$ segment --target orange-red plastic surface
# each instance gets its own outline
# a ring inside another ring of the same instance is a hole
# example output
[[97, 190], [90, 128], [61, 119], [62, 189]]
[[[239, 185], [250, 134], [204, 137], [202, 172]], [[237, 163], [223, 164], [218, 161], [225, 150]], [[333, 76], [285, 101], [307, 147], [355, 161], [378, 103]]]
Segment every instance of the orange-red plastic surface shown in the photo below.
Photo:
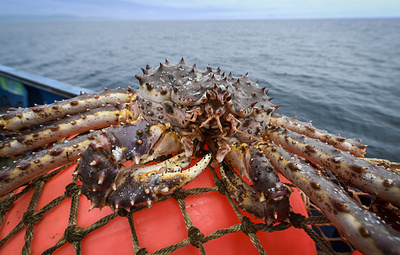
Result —
[[[133, 214], [135, 226], [141, 247], [145, 247], [149, 253], [161, 248], [181, 241], [187, 237], [187, 232], [177, 200], [170, 199], [163, 202], [157, 203], [150, 208]], [[185, 199], [187, 210], [195, 226], [206, 236], [218, 229], [227, 228], [240, 222], [226, 199], [227, 198], [217, 192], [210, 192], [200, 195], [190, 196]], [[82, 254], [133, 254], [132, 237], [127, 218], [118, 217], [103, 227], [89, 234], [82, 242]], [[34, 228], [34, 237], [31, 248], [32, 254], [39, 254], [56, 243], [63, 235], [68, 223], [71, 203], [71, 199], [66, 199], [52, 210], [45, 214], [43, 218]], [[292, 228], [283, 231], [271, 233], [258, 232], [257, 235], [267, 253], [271, 255], [278, 254], [316, 254], [316, 245], [303, 230]], [[210, 241], [204, 244], [207, 254], [258, 254], [248, 236], [242, 232], [238, 232]], [[53, 199], [63, 194], [65, 190], [65, 186], [71, 182], [75, 164], [62, 172], [46, 184], [39, 202], [38, 210], [47, 204]], [[27, 208], [33, 192], [31, 191], [18, 200], [11, 210], [7, 212], [5, 220], [0, 229], [0, 239], [4, 238], [21, 220], [23, 215]], [[90, 204], [86, 197], [81, 196], [77, 224], [81, 227], [86, 227], [112, 212], [108, 207], [89, 211]], [[24, 243], [25, 231], [20, 231], [5, 244], [0, 250], [0, 254], [20, 254]], [[210, 170], [206, 170], [195, 180], [183, 188], [188, 189], [198, 187], [210, 187], [215, 186]], [[291, 204], [295, 212], [306, 215], [306, 211], [297, 189], [291, 196]], [[177, 250], [172, 254], [200, 254], [200, 250], [190, 245]], [[57, 250], [54, 254], [75, 254], [72, 244], [68, 243]], [[260, 221], [245, 213], [253, 221]]]

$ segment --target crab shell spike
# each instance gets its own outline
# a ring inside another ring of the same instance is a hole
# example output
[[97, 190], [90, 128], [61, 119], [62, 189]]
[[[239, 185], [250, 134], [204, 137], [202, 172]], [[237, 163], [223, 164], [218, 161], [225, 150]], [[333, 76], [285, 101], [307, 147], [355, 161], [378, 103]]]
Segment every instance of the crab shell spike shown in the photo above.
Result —
[[135, 75], [135, 77], [139, 82], [140, 85], [143, 85], [144, 83], [144, 77], [139, 75]]
[[[148, 74], [148, 71], [146, 69], [142, 68], [141, 69], [143, 73], [144, 74]], [[137, 78], [141, 76], [136, 75], [135, 77]]]

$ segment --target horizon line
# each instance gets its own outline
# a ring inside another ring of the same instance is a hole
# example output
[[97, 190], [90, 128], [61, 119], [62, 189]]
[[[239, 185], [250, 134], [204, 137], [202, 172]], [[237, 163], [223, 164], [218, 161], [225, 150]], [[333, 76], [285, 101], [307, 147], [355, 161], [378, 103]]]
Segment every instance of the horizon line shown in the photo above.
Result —
[[395, 19], [400, 18], [400, 16], [348, 16], [326, 17], [311, 16], [309, 17], [274, 17], [252, 18], [247, 17], [239, 18], [208, 18], [204, 19], [198, 18], [191, 18], [175, 19], [171, 18], [149, 19], [126, 18], [110, 17], [105, 17], [101, 16], [95, 17], [87, 17], [76, 15], [17, 15], [11, 14], [9, 15], [0, 15], [0, 21], [75, 21], [140, 21], [246, 21], [269, 20], [321, 20], [344, 19]]

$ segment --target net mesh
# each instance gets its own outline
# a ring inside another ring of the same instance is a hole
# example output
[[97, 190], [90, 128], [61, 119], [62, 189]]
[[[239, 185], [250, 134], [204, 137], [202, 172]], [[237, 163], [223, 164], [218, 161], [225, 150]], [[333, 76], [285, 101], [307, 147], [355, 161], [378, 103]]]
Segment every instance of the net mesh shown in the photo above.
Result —
[[[330, 222], [312, 202], [303, 194], [302, 196], [308, 212], [308, 217], [292, 212], [289, 217], [289, 221], [270, 226], [260, 223], [255, 223], [241, 213], [234, 202], [229, 196], [221, 180], [216, 173], [214, 168], [209, 167], [212, 173], [215, 184], [213, 187], [186, 189], [180, 189], [173, 194], [162, 198], [159, 202], [172, 198], [178, 202], [187, 231], [187, 237], [176, 243], [160, 249], [150, 254], [169, 254], [180, 248], [191, 245], [199, 249], [201, 254], [206, 254], [205, 243], [232, 233], [241, 232], [245, 233], [260, 254], [267, 254], [260, 240], [255, 233], [259, 231], [268, 232], [281, 231], [292, 227], [304, 230], [314, 241], [320, 254], [352, 254], [354, 250], [350, 243], [334, 228]], [[117, 217], [125, 217], [128, 222], [131, 234], [133, 253], [138, 254], [149, 254], [146, 248], [141, 246], [135, 227], [134, 217], [136, 212], [148, 209], [146, 205], [137, 206], [129, 212], [125, 210], [119, 210], [104, 217], [87, 227], [80, 227], [77, 222], [80, 193], [80, 187], [75, 176], [71, 183], [66, 186], [64, 194], [54, 199], [38, 211], [36, 208], [46, 182], [68, 166], [66, 166], [40, 176], [34, 180], [20, 192], [7, 194], [0, 202], [0, 223], [4, 224], [5, 214], [12, 208], [13, 204], [25, 194], [33, 189], [33, 195], [21, 220], [0, 242], [0, 248], [19, 232], [24, 232], [24, 243], [21, 254], [31, 254], [31, 245], [34, 234], [34, 225], [45, 219], [44, 215], [57, 206], [67, 198], [71, 198], [71, 202], [68, 223], [63, 235], [56, 244], [44, 251], [43, 254], [51, 254], [67, 243], [72, 243], [76, 254], [81, 254], [81, 242], [88, 234], [100, 229]], [[191, 218], [186, 209], [185, 199], [190, 196], [203, 194], [208, 192], [219, 192], [226, 197], [240, 222], [227, 228], [219, 229], [205, 236], [193, 223]], [[400, 170], [400, 164], [383, 160], [369, 159], [377, 164], [382, 164], [396, 171]], [[361, 197], [367, 195], [358, 191], [353, 191], [355, 199], [361, 203]], [[338, 235], [328, 235], [325, 228], [329, 228]], [[338, 246], [338, 242], [342, 248], [343, 244], [347, 247], [344, 253]]]

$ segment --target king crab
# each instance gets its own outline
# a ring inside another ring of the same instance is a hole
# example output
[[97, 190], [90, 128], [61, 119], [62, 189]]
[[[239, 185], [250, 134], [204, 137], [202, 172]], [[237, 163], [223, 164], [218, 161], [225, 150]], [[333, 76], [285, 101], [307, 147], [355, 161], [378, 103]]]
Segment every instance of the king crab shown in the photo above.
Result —
[[[200, 70], [194, 65], [189, 67], [183, 60], [174, 65], [167, 61], [156, 68], [148, 66], [143, 70], [143, 76], [136, 76], [140, 83], [139, 89], [113, 89], [88, 95], [84, 94], [68, 100], [24, 109], [11, 109], [5, 114], [1, 115], [0, 126], [4, 139], [0, 147], [0, 157], [17, 157], [32, 152], [27, 156], [23, 156], [12, 165], [0, 171], [0, 196], [10, 192], [41, 174], [70, 162], [79, 161], [76, 173], [82, 182], [81, 192], [91, 200], [91, 209], [108, 206], [114, 209], [129, 209], [143, 203], [151, 205], [164, 195], [172, 193], [197, 177], [208, 165], [219, 166], [221, 176], [230, 195], [241, 208], [264, 220], [268, 225], [287, 220], [290, 209], [289, 200], [291, 188], [279, 181], [277, 170], [304, 192], [313, 201], [356, 248], [366, 254], [400, 254], [400, 235], [390, 223], [383, 220], [354, 201], [343, 187], [344, 183], [368, 193], [387, 208], [400, 206], [400, 180], [398, 175], [366, 161], [361, 158], [366, 152], [365, 147], [359, 140], [345, 138], [317, 129], [310, 124], [274, 112], [278, 106], [271, 103], [263, 88], [250, 81], [247, 74], [237, 77], [221, 73], [220, 68]], [[235, 169], [251, 181], [252, 185], [242, 179]], [[124, 161], [133, 161], [132, 166], [123, 166]], [[73, 139], [61, 140], [77, 134]], [[191, 165], [192, 159], [198, 162]]]

